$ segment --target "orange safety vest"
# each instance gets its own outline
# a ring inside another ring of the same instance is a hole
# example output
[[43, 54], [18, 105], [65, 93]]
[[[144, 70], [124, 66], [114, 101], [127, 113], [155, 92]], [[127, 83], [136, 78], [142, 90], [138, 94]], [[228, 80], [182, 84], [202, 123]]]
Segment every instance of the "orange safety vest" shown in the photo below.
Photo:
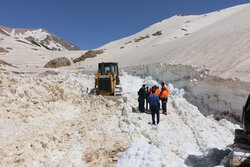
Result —
[[164, 87], [161, 93], [160, 98], [167, 98], [169, 95], [170, 91], [168, 87]]
[[156, 95], [159, 96], [160, 96], [160, 89], [158, 87], [155, 92]]

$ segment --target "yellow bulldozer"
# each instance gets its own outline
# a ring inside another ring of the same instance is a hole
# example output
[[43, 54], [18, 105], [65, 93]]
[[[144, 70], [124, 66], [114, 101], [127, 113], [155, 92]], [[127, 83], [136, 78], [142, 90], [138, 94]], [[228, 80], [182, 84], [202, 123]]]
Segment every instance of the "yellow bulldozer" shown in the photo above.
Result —
[[95, 90], [97, 95], [110, 96], [122, 96], [122, 88], [120, 84], [119, 71], [118, 67], [118, 63], [114, 62], [103, 62], [98, 64], [98, 71], [95, 76]]

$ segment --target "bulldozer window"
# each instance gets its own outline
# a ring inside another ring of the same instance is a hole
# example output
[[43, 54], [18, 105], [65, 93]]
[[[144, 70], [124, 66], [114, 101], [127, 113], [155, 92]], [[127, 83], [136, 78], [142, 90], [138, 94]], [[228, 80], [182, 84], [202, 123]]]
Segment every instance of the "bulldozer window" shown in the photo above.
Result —
[[115, 71], [115, 66], [111, 66], [111, 71], [114, 75]]
[[109, 74], [110, 72], [110, 67], [105, 67], [105, 71], [104, 69], [105, 73], [105, 74]]
[[98, 72], [102, 74], [107, 74], [111, 73], [117, 75], [118, 75], [118, 68], [116, 63], [99, 63], [99, 67]]

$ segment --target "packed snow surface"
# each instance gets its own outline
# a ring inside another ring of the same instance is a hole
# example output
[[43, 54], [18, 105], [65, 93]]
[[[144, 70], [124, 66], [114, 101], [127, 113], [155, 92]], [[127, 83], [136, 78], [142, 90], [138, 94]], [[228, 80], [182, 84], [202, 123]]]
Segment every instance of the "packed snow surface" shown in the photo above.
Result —
[[168, 115], [161, 115], [161, 120], [158, 126], [151, 126], [151, 115], [132, 112], [132, 107], [137, 108], [137, 91], [143, 83], [157, 83], [150, 77], [144, 79], [129, 75], [125, 73], [121, 78], [125, 95], [129, 100], [125, 104], [122, 99], [115, 101], [109, 100], [100, 96], [91, 96], [86, 93], [94, 86], [94, 75], [86, 75], [81, 72], [58, 70], [57, 73], [48, 72], [37, 74], [15, 74], [11, 72], [1, 71], [0, 76], [1, 80], [0, 85], [0, 119], [1, 123], [0, 128], [0, 166], [7, 166], [19, 165], [34, 166], [132, 166], [191, 166], [197, 164], [201, 164], [200, 160], [203, 159], [203, 166], [209, 166], [218, 165], [227, 151], [227, 146], [233, 143], [233, 136], [235, 125], [225, 120], [217, 121], [210, 117], [204, 117], [197, 108], [189, 103], [183, 98], [184, 90], [175, 89], [170, 83], [171, 94], [168, 104]]

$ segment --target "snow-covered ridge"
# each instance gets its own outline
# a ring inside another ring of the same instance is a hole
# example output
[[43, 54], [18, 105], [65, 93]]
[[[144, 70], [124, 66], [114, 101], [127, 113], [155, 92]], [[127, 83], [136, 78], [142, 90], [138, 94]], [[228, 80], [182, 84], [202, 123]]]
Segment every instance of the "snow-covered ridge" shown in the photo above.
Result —
[[[245, 8], [248, 5], [238, 5], [240, 6], [236, 6], [229, 8], [213, 12], [199, 15], [177, 15], [161, 21], [161, 22], [156, 23], [141, 31], [132, 35], [109, 43], [101, 47], [104, 48], [108, 48], [113, 49], [116, 47], [128, 47], [128, 44], [131, 44], [136, 38], [140, 37], [144, 37], [148, 34], [149, 38], [142, 40], [142, 45], [153, 42], [155, 46], [156, 45], [157, 45], [178, 39], [180, 38], [191, 34], [215, 23], [226, 18], [235, 13]], [[163, 33], [159, 35], [152, 35], [158, 32], [159, 32]], [[141, 44], [139, 43], [135, 43], [135, 44], [140, 46]]]
[[32, 43], [39, 47], [45, 48], [49, 50], [57, 50], [61, 51], [74, 50], [78, 50], [80, 49], [76, 46], [59, 38], [54, 35], [43, 29], [14, 29], [1, 26], [0, 27], [0, 34], [7, 36], [9, 36], [19, 40], [27, 40]]
[[237, 78], [247, 82], [250, 78], [250, 74], [246, 71], [250, 71], [249, 60], [250, 62], [249, 49], [249, 43], [250, 35], [249, 31], [250, 26], [249, 22], [250, 8], [249, 4], [242, 5], [210, 13], [196, 16], [175, 16], [153, 25], [135, 34], [122, 39], [111, 42], [101, 47], [102, 49], [106, 49], [105, 53], [95, 58], [96, 59], [87, 60], [83, 65], [90, 67], [90, 65], [95, 66], [96, 62], [105, 61], [116, 61], [123, 66], [133, 66], [145, 64], [159, 63], [192, 65], [197, 66], [203, 66], [210, 70], [211, 74], [224, 78]]
[[45, 31], [42, 29], [33, 30], [29, 30], [23, 33], [15, 33], [15, 29], [13, 29], [11, 33], [11, 35], [18, 37], [25, 38], [27, 38], [31, 36], [34, 38], [35, 38], [36, 41], [41, 41], [45, 39], [49, 34]]

